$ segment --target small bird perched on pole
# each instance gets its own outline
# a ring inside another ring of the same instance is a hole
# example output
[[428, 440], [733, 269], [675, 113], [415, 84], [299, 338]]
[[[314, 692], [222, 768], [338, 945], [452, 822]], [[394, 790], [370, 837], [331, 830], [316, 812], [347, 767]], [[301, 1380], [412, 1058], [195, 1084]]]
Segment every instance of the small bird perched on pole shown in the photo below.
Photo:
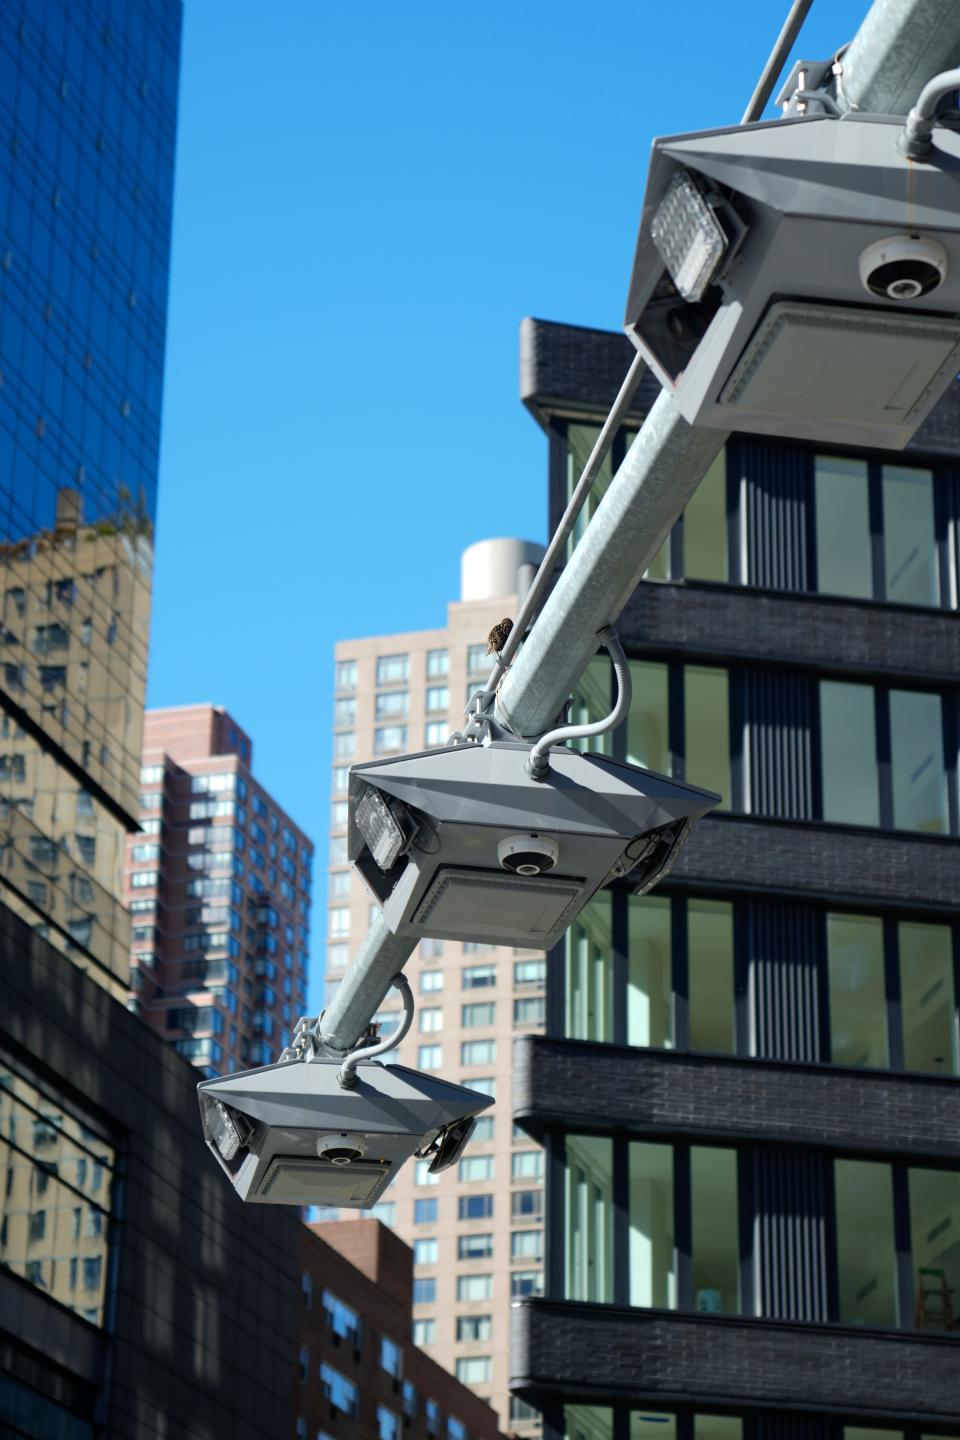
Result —
[[506, 642], [513, 628], [513, 620], [506, 616], [492, 627], [487, 638], [487, 654], [497, 654], [499, 660], [499, 653]]

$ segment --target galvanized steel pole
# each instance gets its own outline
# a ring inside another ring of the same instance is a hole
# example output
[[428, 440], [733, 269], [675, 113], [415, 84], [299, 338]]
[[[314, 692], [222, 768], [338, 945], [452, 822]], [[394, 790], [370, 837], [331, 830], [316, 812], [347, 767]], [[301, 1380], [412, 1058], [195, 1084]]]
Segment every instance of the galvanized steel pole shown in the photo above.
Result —
[[960, 63], [960, 6], [953, 0], [875, 0], [856, 35], [841, 59], [841, 72], [836, 85], [836, 100], [843, 110], [860, 110], [880, 114], [905, 115], [931, 77]]

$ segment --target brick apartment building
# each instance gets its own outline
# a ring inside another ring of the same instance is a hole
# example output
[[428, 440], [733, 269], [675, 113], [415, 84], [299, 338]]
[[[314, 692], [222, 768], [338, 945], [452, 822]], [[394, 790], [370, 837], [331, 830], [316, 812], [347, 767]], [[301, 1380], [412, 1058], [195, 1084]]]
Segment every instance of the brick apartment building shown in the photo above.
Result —
[[495, 1411], [412, 1342], [413, 1256], [411, 1248], [376, 1219], [302, 1226], [298, 1261], [301, 1272], [302, 1302], [299, 1326], [300, 1342], [293, 1400], [294, 1440], [372, 1440], [501, 1440]]

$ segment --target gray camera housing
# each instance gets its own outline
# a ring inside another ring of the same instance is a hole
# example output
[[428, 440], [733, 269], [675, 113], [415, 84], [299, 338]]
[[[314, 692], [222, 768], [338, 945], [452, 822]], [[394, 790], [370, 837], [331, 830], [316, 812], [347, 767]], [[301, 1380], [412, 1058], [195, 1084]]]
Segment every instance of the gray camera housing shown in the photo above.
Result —
[[[358, 1064], [356, 1086], [344, 1089], [338, 1082], [339, 1061], [314, 1059], [309, 1061], [293, 1060], [201, 1082], [197, 1087], [205, 1141], [242, 1201], [257, 1203], [365, 1208], [375, 1203], [405, 1160], [418, 1153], [430, 1159], [433, 1170], [447, 1169], [459, 1156], [473, 1128], [474, 1117], [493, 1104], [491, 1097], [400, 1066], [371, 1061]], [[241, 1142], [228, 1159], [217, 1137], [236, 1132]]]
[[[665, 873], [686, 836], [690, 822], [718, 805], [720, 796], [608, 757], [556, 747], [551, 752], [547, 779], [535, 780], [525, 770], [530, 745], [498, 740], [488, 744], [466, 744], [353, 766], [350, 771], [348, 854], [380, 905], [391, 932], [401, 936], [424, 936], [546, 949], [555, 944], [599, 886], [632, 871], [636, 889], [648, 889]], [[380, 791], [407, 837], [403, 852], [386, 873], [377, 865], [357, 822], [357, 810], [369, 786]], [[505, 869], [497, 852], [501, 843], [523, 833], [555, 842], [559, 857], [546, 873], [528, 876]]]
[[[665, 137], [654, 142], [625, 318], [625, 330], [692, 424], [863, 447], [903, 448], [960, 369], [960, 133], [944, 124], [936, 126], [931, 164], [911, 162], [897, 146], [903, 118], [851, 113], [837, 120], [820, 114]], [[668, 186], [681, 168], [691, 175], [726, 236], [726, 250], [704, 299], [692, 305], [677, 295], [651, 230]], [[872, 243], [894, 236], [911, 237], [947, 260], [934, 286], [903, 298], [872, 295], [861, 276], [861, 257]]]

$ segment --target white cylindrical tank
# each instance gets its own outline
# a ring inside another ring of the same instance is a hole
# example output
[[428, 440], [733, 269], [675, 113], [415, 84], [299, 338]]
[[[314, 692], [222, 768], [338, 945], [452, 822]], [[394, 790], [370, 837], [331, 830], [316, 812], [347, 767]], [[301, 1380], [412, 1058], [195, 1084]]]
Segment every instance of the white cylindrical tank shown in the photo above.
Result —
[[525, 592], [544, 554], [544, 548], [536, 543], [513, 538], [498, 538], [476, 542], [461, 553], [460, 601], [481, 601]]

